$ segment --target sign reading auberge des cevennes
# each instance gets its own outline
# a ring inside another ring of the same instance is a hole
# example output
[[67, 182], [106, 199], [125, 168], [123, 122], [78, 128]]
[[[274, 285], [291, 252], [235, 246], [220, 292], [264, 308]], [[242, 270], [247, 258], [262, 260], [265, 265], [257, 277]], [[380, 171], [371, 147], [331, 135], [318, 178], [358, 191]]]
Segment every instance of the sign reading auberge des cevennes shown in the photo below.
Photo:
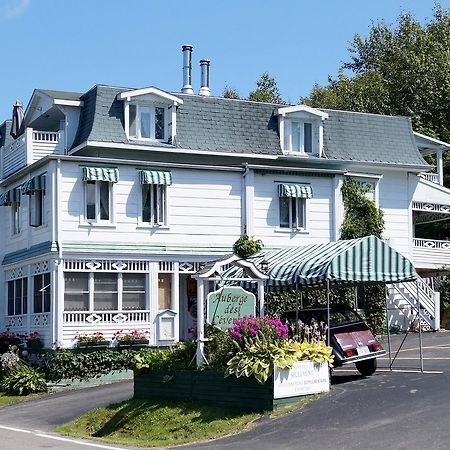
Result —
[[213, 325], [223, 330], [225, 330], [233, 326], [234, 321], [242, 317], [255, 314], [256, 299], [254, 294], [246, 291], [240, 287], [224, 287], [216, 291], [209, 293], [207, 297], [208, 309], [208, 322]]

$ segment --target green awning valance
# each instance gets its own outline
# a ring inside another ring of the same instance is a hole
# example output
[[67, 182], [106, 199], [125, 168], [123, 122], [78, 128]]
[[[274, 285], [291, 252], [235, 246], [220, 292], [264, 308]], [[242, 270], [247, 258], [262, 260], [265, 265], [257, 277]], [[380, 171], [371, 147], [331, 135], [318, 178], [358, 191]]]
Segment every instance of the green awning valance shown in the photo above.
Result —
[[286, 197], [303, 198], [308, 199], [313, 197], [312, 187], [309, 185], [291, 184], [287, 184], [283, 183], [278, 185], [278, 191], [279, 197]]
[[21, 185], [21, 193], [24, 195], [31, 195], [33, 192], [38, 191], [45, 191], [46, 187], [46, 179], [45, 175], [41, 175], [37, 176], [32, 178], [33, 179], [28, 180]]
[[171, 172], [165, 171], [140, 170], [139, 173], [140, 184], [170, 185], [172, 184], [172, 177]]
[[20, 205], [20, 186], [19, 188], [15, 188], [8, 191], [4, 193], [0, 194], [0, 206], [9, 206], [13, 203], [19, 203]]
[[89, 167], [83, 167], [83, 181], [105, 181], [115, 183], [119, 181], [119, 170], [116, 168], [111, 168]]

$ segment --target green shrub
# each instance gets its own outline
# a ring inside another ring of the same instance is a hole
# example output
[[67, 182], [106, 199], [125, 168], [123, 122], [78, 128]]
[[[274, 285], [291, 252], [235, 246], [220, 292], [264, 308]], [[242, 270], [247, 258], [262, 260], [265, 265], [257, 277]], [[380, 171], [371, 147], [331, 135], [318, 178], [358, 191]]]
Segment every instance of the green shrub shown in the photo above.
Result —
[[46, 380], [44, 374], [23, 362], [20, 362], [12, 369], [7, 372], [0, 383], [1, 389], [8, 394], [13, 395], [27, 395], [32, 393], [43, 392], [47, 390]]
[[261, 240], [251, 240], [247, 234], [243, 234], [233, 245], [233, 250], [235, 254], [242, 258], [246, 258], [258, 252], [263, 249], [263, 244]]
[[134, 355], [139, 351], [130, 349], [120, 351], [112, 349], [106, 349], [85, 353], [74, 352], [67, 350], [58, 350], [52, 353], [48, 353], [39, 359], [38, 364], [42, 369], [48, 381], [58, 382], [63, 379], [72, 380], [86, 380], [105, 375], [113, 371], [129, 370], [134, 368]]
[[166, 350], [161, 350], [149, 348], [141, 349], [138, 353], [134, 355], [134, 368], [138, 370], [146, 369], [149, 370], [172, 370], [195, 369], [196, 367], [195, 355], [196, 349], [196, 342], [192, 341], [176, 343], [176, 346]]

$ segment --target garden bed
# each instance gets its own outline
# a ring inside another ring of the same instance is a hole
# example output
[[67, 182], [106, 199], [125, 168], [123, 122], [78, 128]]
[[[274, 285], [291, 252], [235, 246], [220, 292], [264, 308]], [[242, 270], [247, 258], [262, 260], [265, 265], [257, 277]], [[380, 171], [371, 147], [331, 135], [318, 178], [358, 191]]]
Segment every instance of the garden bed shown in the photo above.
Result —
[[[318, 377], [310, 373], [314, 368], [314, 364], [308, 361], [303, 361], [302, 368], [303, 373], [308, 372], [307, 378], [300, 379], [302, 375], [297, 368], [295, 380], [287, 378], [283, 373], [276, 378], [274, 391], [274, 376], [269, 377], [265, 384], [261, 384], [253, 377], [240, 377], [230, 376], [225, 378], [223, 372], [208, 370], [162, 370], [136, 371], [134, 378], [134, 399], [150, 399], [157, 398], [184, 401], [196, 401], [212, 405], [227, 406], [249, 411], [259, 411], [272, 410], [299, 401], [307, 395], [315, 393], [329, 391], [329, 375], [326, 363], [321, 365], [322, 371], [318, 373]], [[286, 395], [286, 384], [300, 386], [304, 388], [301, 395]], [[279, 387], [284, 384], [284, 390]]]

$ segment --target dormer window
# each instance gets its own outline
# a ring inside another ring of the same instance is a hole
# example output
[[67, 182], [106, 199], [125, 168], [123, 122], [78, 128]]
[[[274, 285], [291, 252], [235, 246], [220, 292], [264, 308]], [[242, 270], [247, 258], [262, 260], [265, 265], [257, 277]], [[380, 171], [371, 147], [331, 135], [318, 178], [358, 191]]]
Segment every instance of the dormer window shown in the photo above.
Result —
[[304, 105], [286, 107], [278, 109], [280, 136], [280, 144], [283, 151], [288, 154], [292, 154], [308, 156], [308, 155], [322, 157], [323, 137], [323, 121], [328, 118], [328, 114]]
[[166, 125], [167, 121], [166, 117], [167, 109], [168, 108], [155, 106], [146, 106], [138, 104], [130, 104], [128, 107], [129, 138], [140, 139], [145, 139], [161, 141], [167, 141], [167, 129]]
[[124, 102], [124, 127], [128, 140], [151, 141], [173, 143], [176, 135], [176, 108], [184, 102], [179, 98], [153, 87], [123, 92], [116, 97]]

